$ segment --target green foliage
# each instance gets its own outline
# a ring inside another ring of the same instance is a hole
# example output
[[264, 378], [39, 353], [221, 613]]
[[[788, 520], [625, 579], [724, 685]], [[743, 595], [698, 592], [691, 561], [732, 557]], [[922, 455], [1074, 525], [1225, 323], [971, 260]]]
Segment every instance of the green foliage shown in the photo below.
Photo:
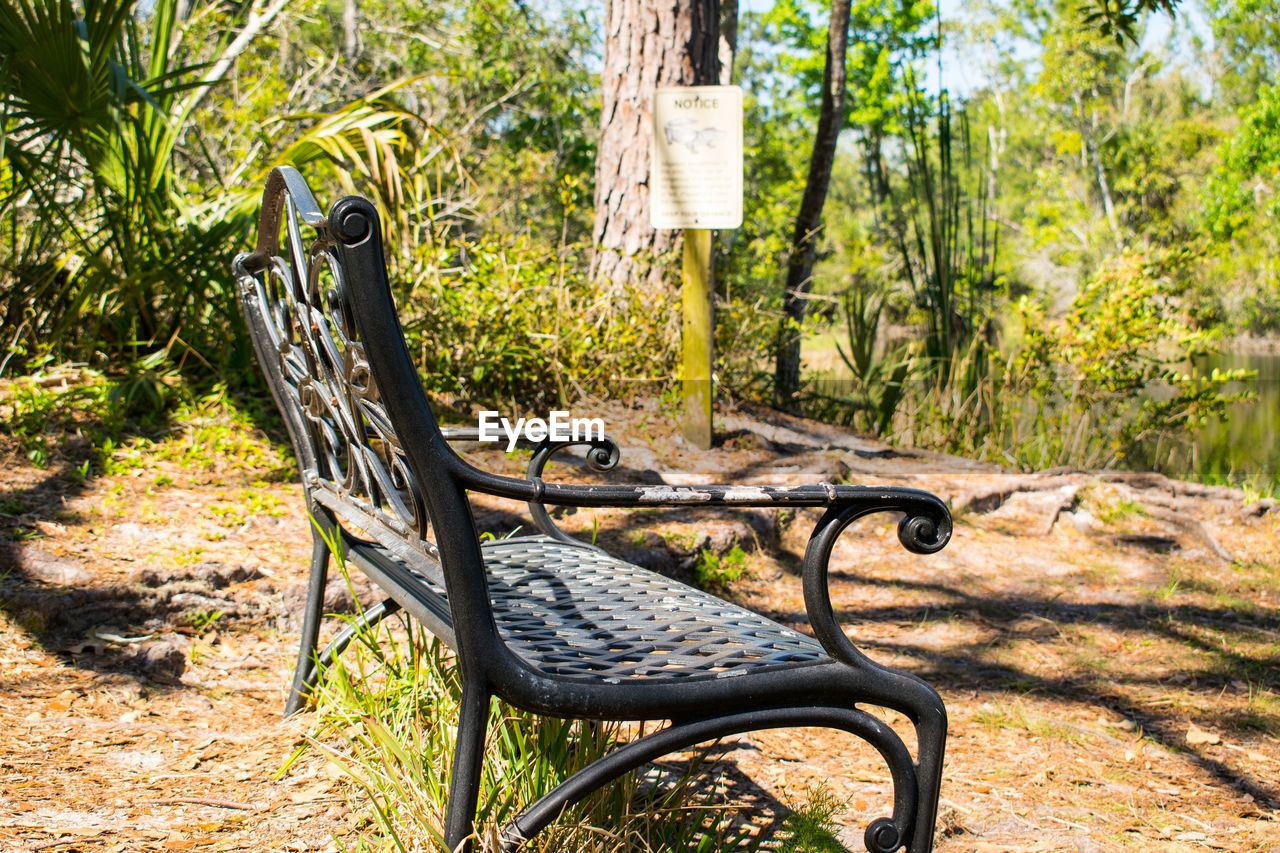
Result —
[[6, 384], [0, 392], [0, 421], [8, 435], [18, 440], [21, 451], [38, 467], [46, 467], [55, 454], [81, 455], [86, 451], [95, 456], [97, 467], [106, 466], [120, 439], [135, 431], [160, 432], [166, 428], [171, 416], [199, 405], [196, 394], [170, 369], [165, 368], [158, 353], [130, 363], [123, 372], [108, 376], [90, 369], [41, 371]]
[[724, 592], [729, 590], [731, 584], [740, 579], [744, 571], [747, 555], [736, 543], [725, 555], [718, 555], [714, 552], [706, 549], [701, 550], [693, 567], [695, 582], [701, 587], [710, 590]]
[[[947, 92], [932, 101], [916, 89], [913, 75], [907, 74], [908, 89], [895, 123], [905, 131], [904, 161], [891, 161], [882, 146], [864, 146], [865, 167], [860, 174], [839, 173], [832, 199], [855, 209], [868, 206], [873, 216], [834, 218], [828, 237], [831, 255], [821, 268], [842, 309], [844, 346], [837, 336], [836, 349], [848, 372], [846, 392], [810, 394], [809, 412], [882, 435], [891, 431], [897, 411], [909, 393], [922, 406], [921, 394], [968, 399], [988, 371], [991, 323], [1004, 283], [997, 271], [997, 230], [987, 215], [991, 182], [983, 179], [970, 139], [966, 111], [953, 112]], [[881, 326], [894, 321], [913, 325], [916, 339], [891, 343], [881, 339]]]
[[[811, 149], [819, 107], [827, 38], [826, 7], [803, 0], [790, 0], [772, 5], [766, 13], [746, 12], [741, 16], [735, 75], [746, 91], [744, 137], [746, 166], [743, 227], [723, 236], [717, 266], [724, 292], [716, 323], [729, 323], [728, 331], [716, 330], [720, 385], [737, 393], [765, 398], [770, 380], [759, 366], [771, 354], [781, 316], [781, 289], [791, 249], [791, 236], [806, 177], [806, 155]], [[879, 139], [895, 130], [903, 70], [935, 42], [935, 35], [924, 27], [936, 11], [933, 3], [880, 4], [856, 1], [851, 9], [847, 63], [846, 126], [865, 139]]]
[[[911, 80], [913, 92], [904, 109], [904, 122], [910, 143], [907, 172], [908, 190], [906, 211], [894, 224], [904, 269], [924, 321], [923, 356], [927, 375], [947, 375], [956, 354], [967, 349], [981, 331], [984, 319], [990, 315], [996, 288], [996, 229], [987, 216], [987, 183], [978, 179], [976, 193], [972, 187], [976, 173], [966, 114], [961, 111], [957, 135], [948, 93], [943, 89], [935, 109], [930, 111]], [[936, 130], [928, 126], [929, 118], [936, 118]]]
[[1185, 440], [1212, 417], [1224, 417], [1227, 405], [1240, 396], [1227, 390], [1229, 383], [1244, 378], [1243, 371], [1215, 371], [1200, 377], [1190, 366], [1215, 345], [1212, 333], [1196, 328], [1182, 301], [1187, 288], [1174, 274], [1188, 259], [1186, 252], [1177, 250], [1152, 253], [1128, 252], [1107, 263], [1085, 283], [1066, 316], [1052, 321], [1025, 299], [1022, 304], [1025, 339], [985, 401], [992, 412], [990, 427], [980, 438], [1003, 448], [1008, 459], [1027, 469], [1067, 465], [1090, 467], [1114, 465], [1128, 457], [1142, 442], [1156, 439]]
[[160, 0], [149, 15], [149, 30], [135, 16], [135, 0], [96, 0], [80, 9], [67, 0], [37, 0], [32, 4], [10, 5], [0, 17], [0, 56], [6, 57], [0, 81], [0, 226], [14, 250], [0, 265], [0, 277], [10, 283], [10, 296], [4, 309], [5, 345], [21, 359], [46, 350], [59, 358], [77, 356], [110, 363], [139, 358], [138, 348], [195, 353], [199, 358], [235, 358], [245, 351], [210, 342], [205, 333], [228, 328], [237, 321], [225, 251], [248, 221], [218, 215], [215, 205], [185, 202], [177, 187], [179, 142], [190, 122], [194, 99], [183, 94], [201, 83], [202, 66], [184, 63], [175, 0]]
[[[888, 4], [866, 0], [855, 0], [851, 6], [847, 61], [848, 89], [846, 100], [847, 125], [860, 129], [892, 127], [901, 93], [900, 79], [904, 68], [936, 44], [936, 35], [926, 27], [936, 14], [936, 5], [930, 0]], [[780, 108], [801, 110], [806, 127], [812, 127], [818, 114], [828, 32], [825, 18], [830, 14], [825, 6], [803, 0], [783, 0], [774, 4], [760, 16], [761, 38], [774, 47], [775, 70], [798, 97]]]
[[662, 315], [644, 309], [637, 293], [623, 292], [621, 304], [590, 284], [580, 245], [567, 247], [563, 253], [552, 253], [522, 236], [508, 243], [490, 237], [453, 244], [457, 266], [446, 266], [443, 259], [408, 246], [399, 261], [401, 274], [401, 313], [411, 350], [418, 355], [428, 388], [473, 400], [512, 401], [525, 406], [561, 404], [584, 393], [599, 395], [652, 389], [643, 384], [671, 375], [675, 346], [666, 338]]
[[[457, 397], [540, 407], [586, 394], [627, 394], [639, 380], [673, 376], [674, 353], [661, 316], [629, 292], [607, 301], [586, 278], [598, 96], [594, 71], [599, 25], [589, 4], [361, 2], [355, 51], [337, 56], [345, 35], [335, 0], [301, 0], [231, 55], [232, 37], [249, 26], [254, 4], [204, 5], [180, 22], [176, 0], [0, 0], [0, 369], [47, 377], [48, 365], [71, 359], [91, 366], [93, 379], [65, 390], [13, 385], [2, 404], [22, 451], [43, 464], [67, 450], [41, 424], [79, 417], [95, 447], [113, 443], [95, 465], [141, 465], [141, 454], [174, 452], [158, 433], [195, 409], [189, 378], [234, 375], [250, 363], [228, 270], [229, 257], [248, 243], [264, 171], [281, 161], [299, 165], [326, 201], [338, 190], [373, 196], [382, 212], [401, 312], [431, 389]], [[1228, 375], [1197, 377], [1189, 360], [1211, 343], [1204, 330], [1269, 334], [1280, 328], [1280, 108], [1276, 0], [1208, 0], [1214, 50], [1197, 56], [1216, 82], [1211, 98], [1166, 48], [1132, 43], [1153, 14], [1174, 11], [1176, 0], [1009, 1], [968, 14], [975, 45], [997, 45], [990, 83], [961, 102], [925, 96], [911, 80], [943, 35], [959, 32], [926, 1], [888, 6], [860, 1], [852, 9], [847, 130], [834, 170], [812, 293], [836, 326], [848, 392], [812, 396], [809, 410], [906, 443], [927, 444], [1033, 465], [1046, 460], [1136, 464], [1134, 449], [1155, 436], [1178, 443], [1222, 405]], [[747, 94], [745, 225], [718, 238], [717, 375], [722, 390], [765, 399], [793, 218], [805, 179], [826, 46], [825, 6], [793, 0], [742, 15], [735, 71]], [[206, 436], [239, 453], [226, 435]]]
[[1273, 0], [1206, 0], [1205, 4], [1219, 62], [1224, 66], [1215, 94], [1233, 104], [1249, 104], [1260, 90], [1280, 83], [1280, 4]]
[[808, 792], [804, 802], [793, 806], [791, 813], [783, 820], [782, 839], [789, 849], [802, 853], [845, 853], [846, 849], [839, 841], [837, 834], [839, 827], [837, 818], [846, 805], [834, 795], [823, 781]]
[[[16, 441], [19, 451], [41, 469], [57, 464], [61, 476], [77, 482], [96, 474], [122, 474], [166, 465], [201, 473], [227, 469], [251, 472], [272, 471], [272, 479], [291, 479], [297, 474], [281, 449], [265, 440], [258, 425], [274, 423], [274, 414], [263, 409], [270, 402], [231, 398], [223, 385], [200, 389], [171, 371], [159, 374], [144, 365], [135, 365], [132, 371], [108, 375], [89, 369], [53, 369], [0, 383], [0, 432]], [[259, 493], [242, 494], [239, 506], [256, 511], [270, 510]]]
[[199, 635], [203, 635], [212, 631], [216, 630], [218, 621], [226, 614], [219, 610], [208, 611], [204, 610], [195, 610], [182, 615], [182, 621]]
[[1172, 17], [1182, 0], [1085, 0], [1081, 6], [1081, 17], [1084, 24], [1096, 28], [1101, 36], [1113, 38], [1118, 44], [1127, 41], [1137, 44], [1138, 38], [1137, 29], [1142, 18], [1150, 12], [1163, 11]]
[[119, 410], [111, 405], [111, 385], [101, 374], [88, 373], [81, 377], [49, 377], [48, 382], [40, 375], [9, 383], [0, 399], [0, 421], [7, 435], [17, 440], [21, 452], [38, 467], [47, 467], [57, 441], [69, 431], [80, 428], [86, 421], [95, 424], [104, 432], [120, 429]]
[[[104, 370], [142, 364], [150, 374], [239, 372], [251, 364], [229, 271], [230, 258], [246, 241], [255, 217], [263, 175], [279, 161], [300, 166], [315, 184], [374, 196], [387, 223], [389, 243], [440, 245], [448, 233], [469, 230], [483, 204], [492, 230], [509, 235], [537, 233], [572, 242], [587, 230], [580, 214], [590, 190], [575, 177], [591, 162], [595, 101], [584, 55], [590, 38], [589, 21], [572, 10], [542, 19], [517, 2], [420, 7], [393, 1], [360, 7], [374, 19], [388, 11], [392, 25], [362, 32], [362, 49], [346, 67], [334, 67], [326, 4], [310, 0], [246, 43], [229, 44], [239, 25], [256, 32], [247, 7], [205, 7], [185, 22], [176, 19], [176, 0], [164, 0], [142, 13], [135, 0], [98, 0], [81, 9], [67, 0], [38, 0], [0, 7], [0, 232], [11, 251], [0, 255], [5, 366], [30, 370], [47, 360], [80, 359]], [[162, 407], [161, 386], [142, 377], [125, 391], [129, 403]], [[406, 45], [395, 25], [422, 26]], [[237, 77], [237, 86], [217, 87], [226, 73]]]
[[851, 288], [842, 295], [842, 304], [848, 353], [836, 342], [840, 357], [852, 375], [854, 384], [851, 394], [847, 424], [861, 426], [876, 435], [883, 435], [890, 426], [898, 406], [906, 391], [908, 378], [917, 365], [908, 345], [898, 345], [881, 354], [877, 353], [879, 325], [885, 312], [886, 295], [882, 292], [869, 294], [863, 289]]
[[1242, 111], [1240, 129], [1219, 149], [1220, 165], [1210, 177], [1204, 191], [1205, 223], [1219, 239], [1230, 239], [1251, 228], [1261, 228], [1280, 233], [1280, 210], [1280, 85], [1260, 91], [1256, 103]]

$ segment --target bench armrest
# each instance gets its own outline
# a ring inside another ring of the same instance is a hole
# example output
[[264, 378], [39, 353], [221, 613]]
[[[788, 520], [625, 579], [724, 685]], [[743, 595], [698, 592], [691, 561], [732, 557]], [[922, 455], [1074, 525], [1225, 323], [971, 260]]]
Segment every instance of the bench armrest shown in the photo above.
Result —
[[[541, 474], [552, 456], [572, 446], [585, 446], [590, 448], [585, 455], [588, 467], [600, 473], [615, 468], [620, 459], [621, 451], [615, 440], [606, 435], [597, 438], [554, 441], [549, 438], [534, 443], [522, 435], [516, 438], [516, 446], [534, 452], [526, 468], [526, 479], [530, 482], [541, 482]], [[551, 518], [543, 502], [531, 500], [526, 502], [534, 525], [541, 533], [570, 544], [583, 544], [559, 528]], [[481, 430], [476, 427], [445, 427], [440, 430], [447, 441], [481, 442]]]
[[[621, 451], [616, 441], [608, 435], [592, 438], [575, 439], [560, 441], [545, 439], [535, 442], [520, 434], [516, 439], [516, 446], [522, 449], [534, 451], [535, 454], [529, 465], [528, 476], [535, 476], [535, 472], [540, 473], [550, 456], [572, 446], [587, 446], [591, 448], [587, 454], [587, 461], [591, 469], [602, 472], [611, 469], [617, 465], [620, 459]], [[442, 427], [441, 432], [445, 440], [481, 443], [481, 430], [475, 427]]]
[[827, 515], [845, 519], [840, 530], [856, 517], [874, 512], [897, 511], [905, 515], [899, 526], [899, 539], [908, 550], [922, 554], [933, 553], [945, 546], [951, 535], [951, 517], [946, 505], [935, 495], [921, 490], [901, 487], [820, 484], [799, 486], [721, 485], [695, 486], [593, 485], [546, 483], [536, 476], [521, 481], [479, 470], [457, 457], [455, 475], [467, 488], [483, 493], [535, 503], [571, 506], [631, 508], [665, 506], [769, 507], [802, 506], [827, 507]]
[[[857, 518], [893, 507], [877, 505], [873, 502], [852, 502], [845, 505], [832, 505], [821, 517], [809, 539], [802, 566], [802, 579], [807, 615], [815, 634], [829, 655], [848, 664], [864, 668], [885, 669], [867, 658], [845, 634], [838, 621], [831, 601], [828, 580], [828, 567], [832, 550], [841, 533]], [[898, 537], [905, 549], [918, 554], [931, 554], [941, 550], [949, 540], [951, 532], [951, 517], [944, 508], [941, 515], [905, 514], [898, 523]]]

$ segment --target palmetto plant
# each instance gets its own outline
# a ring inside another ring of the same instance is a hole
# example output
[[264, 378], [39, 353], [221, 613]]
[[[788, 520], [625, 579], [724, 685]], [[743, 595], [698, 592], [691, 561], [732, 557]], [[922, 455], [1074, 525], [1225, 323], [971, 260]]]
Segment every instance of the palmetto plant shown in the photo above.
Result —
[[198, 107], [284, 3], [279, 0], [260, 13], [252, 1], [233, 14], [208, 5], [201, 14], [225, 16], [198, 30], [223, 33], [220, 39], [197, 50], [208, 62], [189, 61], [197, 51], [183, 42], [183, 33], [200, 21], [178, 21], [178, 0], [158, 0], [144, 10], [137, 0], [0, 0], [0, 280], [9, 296], [0, 306], [6, 359], [16, 368], [50, 358], [83, 360], [110, 367], [154, 362], [155, 354], [178, 366], [191, 357], [210, 368], [238, 368], [250, 362], [239, 327], [229, 263], [249, 232], [266, 168], [281, 160], [297, 165], [316, 160], [327, 162], [345, 187], [354, 179], [372, 187], [397, 222], [406, 224], [403, 162], [420, 163], [418, 137], [406, 130], [415, 118], [388, 99], [399, 83], [325, 112], [288, 115], [272, 120], [285, 149], [236, 165], [232, 186], [221, 186], [209, 175], [212, 155], [200, 146]]
[[879, 356], [876, 352], [880, 323], [884, 313], [886, 295], [883, 291], [869, 293], [867, 289], [854, 287], [846, 291], [841, 298], [848, 351], [836, 341], [838, 353], [855, 380], [854, 394], [848, 399], [850, 410], [850, 423], [867, 428], [875, 435], [884, 435], [891, 426], [895, 412], [905, 393], [907, 380], [916, 365], [909, 346], [900, 344], [889, 348]]
[[[11, 253], [0, 258], [0, 274], [13, 281], [4, 319], [10, 348], [27, 355], [41, 351], [117, 362], [139, 350], [171, 349], [183, 343], [181, 331], [225, 324], [232, 310], [224, 258], [232, 234], [244, 224], [184, 203], [178, 184], [177, 156], [195, 101], [183, 95], [203, 84], [202, 66], [181, 63], [175, 0], [158, 0], [144, 21], [137, 18], [135, 0], [86, 0], [82, 7], [67, 0], [5, 0], [0, 5], [0, 213]], [[202, 348], [196, 339], [182, 349]]]

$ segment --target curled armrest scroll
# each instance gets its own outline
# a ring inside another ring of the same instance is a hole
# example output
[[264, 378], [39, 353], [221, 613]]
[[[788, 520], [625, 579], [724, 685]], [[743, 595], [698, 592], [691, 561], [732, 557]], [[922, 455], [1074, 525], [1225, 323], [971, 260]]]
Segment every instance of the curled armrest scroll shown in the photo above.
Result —
[[[526, 479], [540, 483], [542, 471], [553, 455], [571, 446], [587, 444], [586, 460], [589, 467], [598, 472], [604, 472], [615, 468], [620, 459], [620, 448], [614, 440], [606, 435], [598, 438], [559, 442], [544, 441], [538, 444], [526, 470]], [[527, 505], [532, 519], [539, 531], [558, 540], [574, 544], [583, 544], [562, 531], [551, 518], [542, 501], [529, 501]]]
[[945, 508], [941, 508], [941, 512], [937, 515], [922, 513], [913, 515], [909, 514], [903, 516], [898, 525], [898, 538], [903, 547], [915, 554], [933, 554], [945, 547], [951, 536], [951, 518]]
[[830, 656], [855, 666], [882, 669], [863, 654], [846, 636], [836, 620], [827, 583], [830, 554], [839, 536], [857, 518], [877, 512], [895, 511], [905, 513], [897, 526], [899, 542], [911, 553], [926, 555], [938, 552], [948, 543], [952, 530], [951, 515], [941, 500], [928, 493], [904, 490], [877, 496], [869, 495], [861, 498], [832, 504], [818, 522], [808, 544], [803, 565], [803, 583], [807, 614], [816, 636]]
[[[586, 445], [587, 449], [585, 459], [587, 464], [593, 471], [604, 472], [615, 468], [620, 460], [620, 447], [614, 439], [606, 435], [596, 437], [556, 441], [550, 439], [534, 442], [521, 436], [516, 439], [516, 446], [534, 451], [526, 469], [526, 481], [534, 483], [536, 488], [534, 499], [527, 502], [532, 521], [540, 532], [563, 542], [574, 544], [583, 544], [565, 533], [554, 523], [540, 498], [544, 490], [541, 475], [546, 465], [554, 455], [570, 447]], [[445, 427], [440, 430], [446, 441], [481, 441], [480, 429], [471, 427]]]
[[[535, 442], [520, 435], [516, 440], [516, 446], [535, 452], [527, 470], [527, 476], [531, 479], [538, 476], [551, 456], [570, 446], [589, 445], [585, 460], [593, 470], [603, 472], [611, 469], [619, 463], [620, 449], [616, 441], [607, 435], [591, 438], [563, 441], [553, 441], [549, 439]], [[447, 441], [481, 442], [481, 431], [474, 427], [441, 427], [441, 433]]]
[[620, 459], [620, 448], [612, 438], [606, 435], [596, 438], [577, 440], [552, 442], [548, 440], [538, 443], [534, 454], [526, 471], [527, 478], [532, 479], [540, 477], [543, 469], [553, 455], [571, 446], [587, 445], [586, 460], [589, 467], [596, 472], [605, 472], [616, 467]]

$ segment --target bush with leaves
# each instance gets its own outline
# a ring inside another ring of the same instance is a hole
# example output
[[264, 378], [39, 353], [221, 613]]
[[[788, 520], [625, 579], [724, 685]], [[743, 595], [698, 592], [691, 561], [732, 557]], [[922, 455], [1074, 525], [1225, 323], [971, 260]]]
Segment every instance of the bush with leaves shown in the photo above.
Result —
[[1207, 376], [1196, 375], [1195, 361], [1216, 349], [1215, 333], [1199, 328], [1183, 299], [1188, 287], [1177, 272], [1193, 260], [1185, 249], [1156, 252], [1129, 251], [1110, 260], [1087, 280], [1065, 316], [1049, 323], [1025, 299], [1022, 305], [1026, 340], [1019, 354], [1011, 360], [999, 395], [1006, 437], [1027, 436], [1010, 446], [1017, 463], [1032, 468], [1060, 465], [1107, 466], [1118, 464], [1144, 442], [1158, 439], [1186, 441], [1211, 418], [1224, 416], [1227, 405], [1241, 396], [1227, 391], [1228, 384], [1247, 377], [1243, 371], [1213, 371]]
[[623, 293], [620, 301], [592, 285], [581, 256], [586, 246], [569, 246], [560, 252], [549, 251], [523, 236], [508, 240], [485, 237], [431, 246], [406, 247], [396, 262], [401, 314], [410, 348], [417, 357], [428, 388], [472, 400], [512, 402], [519, 408], [561, 405], [584, 394], [602, 396], [634, 390], [649, 393], [673, 374], [675, 344], [665, 334], [665, 315], [640, 301], [637, 293]]
[[[4, 344], [20, 361], [41, 353], [116, 363], [138, 357], [138, 349], [178, 347], [209, 359], [229, 354], [219, 334], [236, 316], [226, 251], [248, 223], [243, 217], [223, 216], [218, 204], [184, 198], [177, 183], [180, 143], [200, 94], [205, 68], [185, 61], [174, 0], [158, 0], [145, 21], [136, 16], [136, 0], [96, 0], [80, 6], [63, 0], [36, 0], [21, 4], [6, 3], [0, 18], [0, 106], [0, 224], [10, 251], [0, 256], [0, 277], [9, 287], [9, 299], [3, 308]], [[205, 333], [220, 339], [215, 347]]]

